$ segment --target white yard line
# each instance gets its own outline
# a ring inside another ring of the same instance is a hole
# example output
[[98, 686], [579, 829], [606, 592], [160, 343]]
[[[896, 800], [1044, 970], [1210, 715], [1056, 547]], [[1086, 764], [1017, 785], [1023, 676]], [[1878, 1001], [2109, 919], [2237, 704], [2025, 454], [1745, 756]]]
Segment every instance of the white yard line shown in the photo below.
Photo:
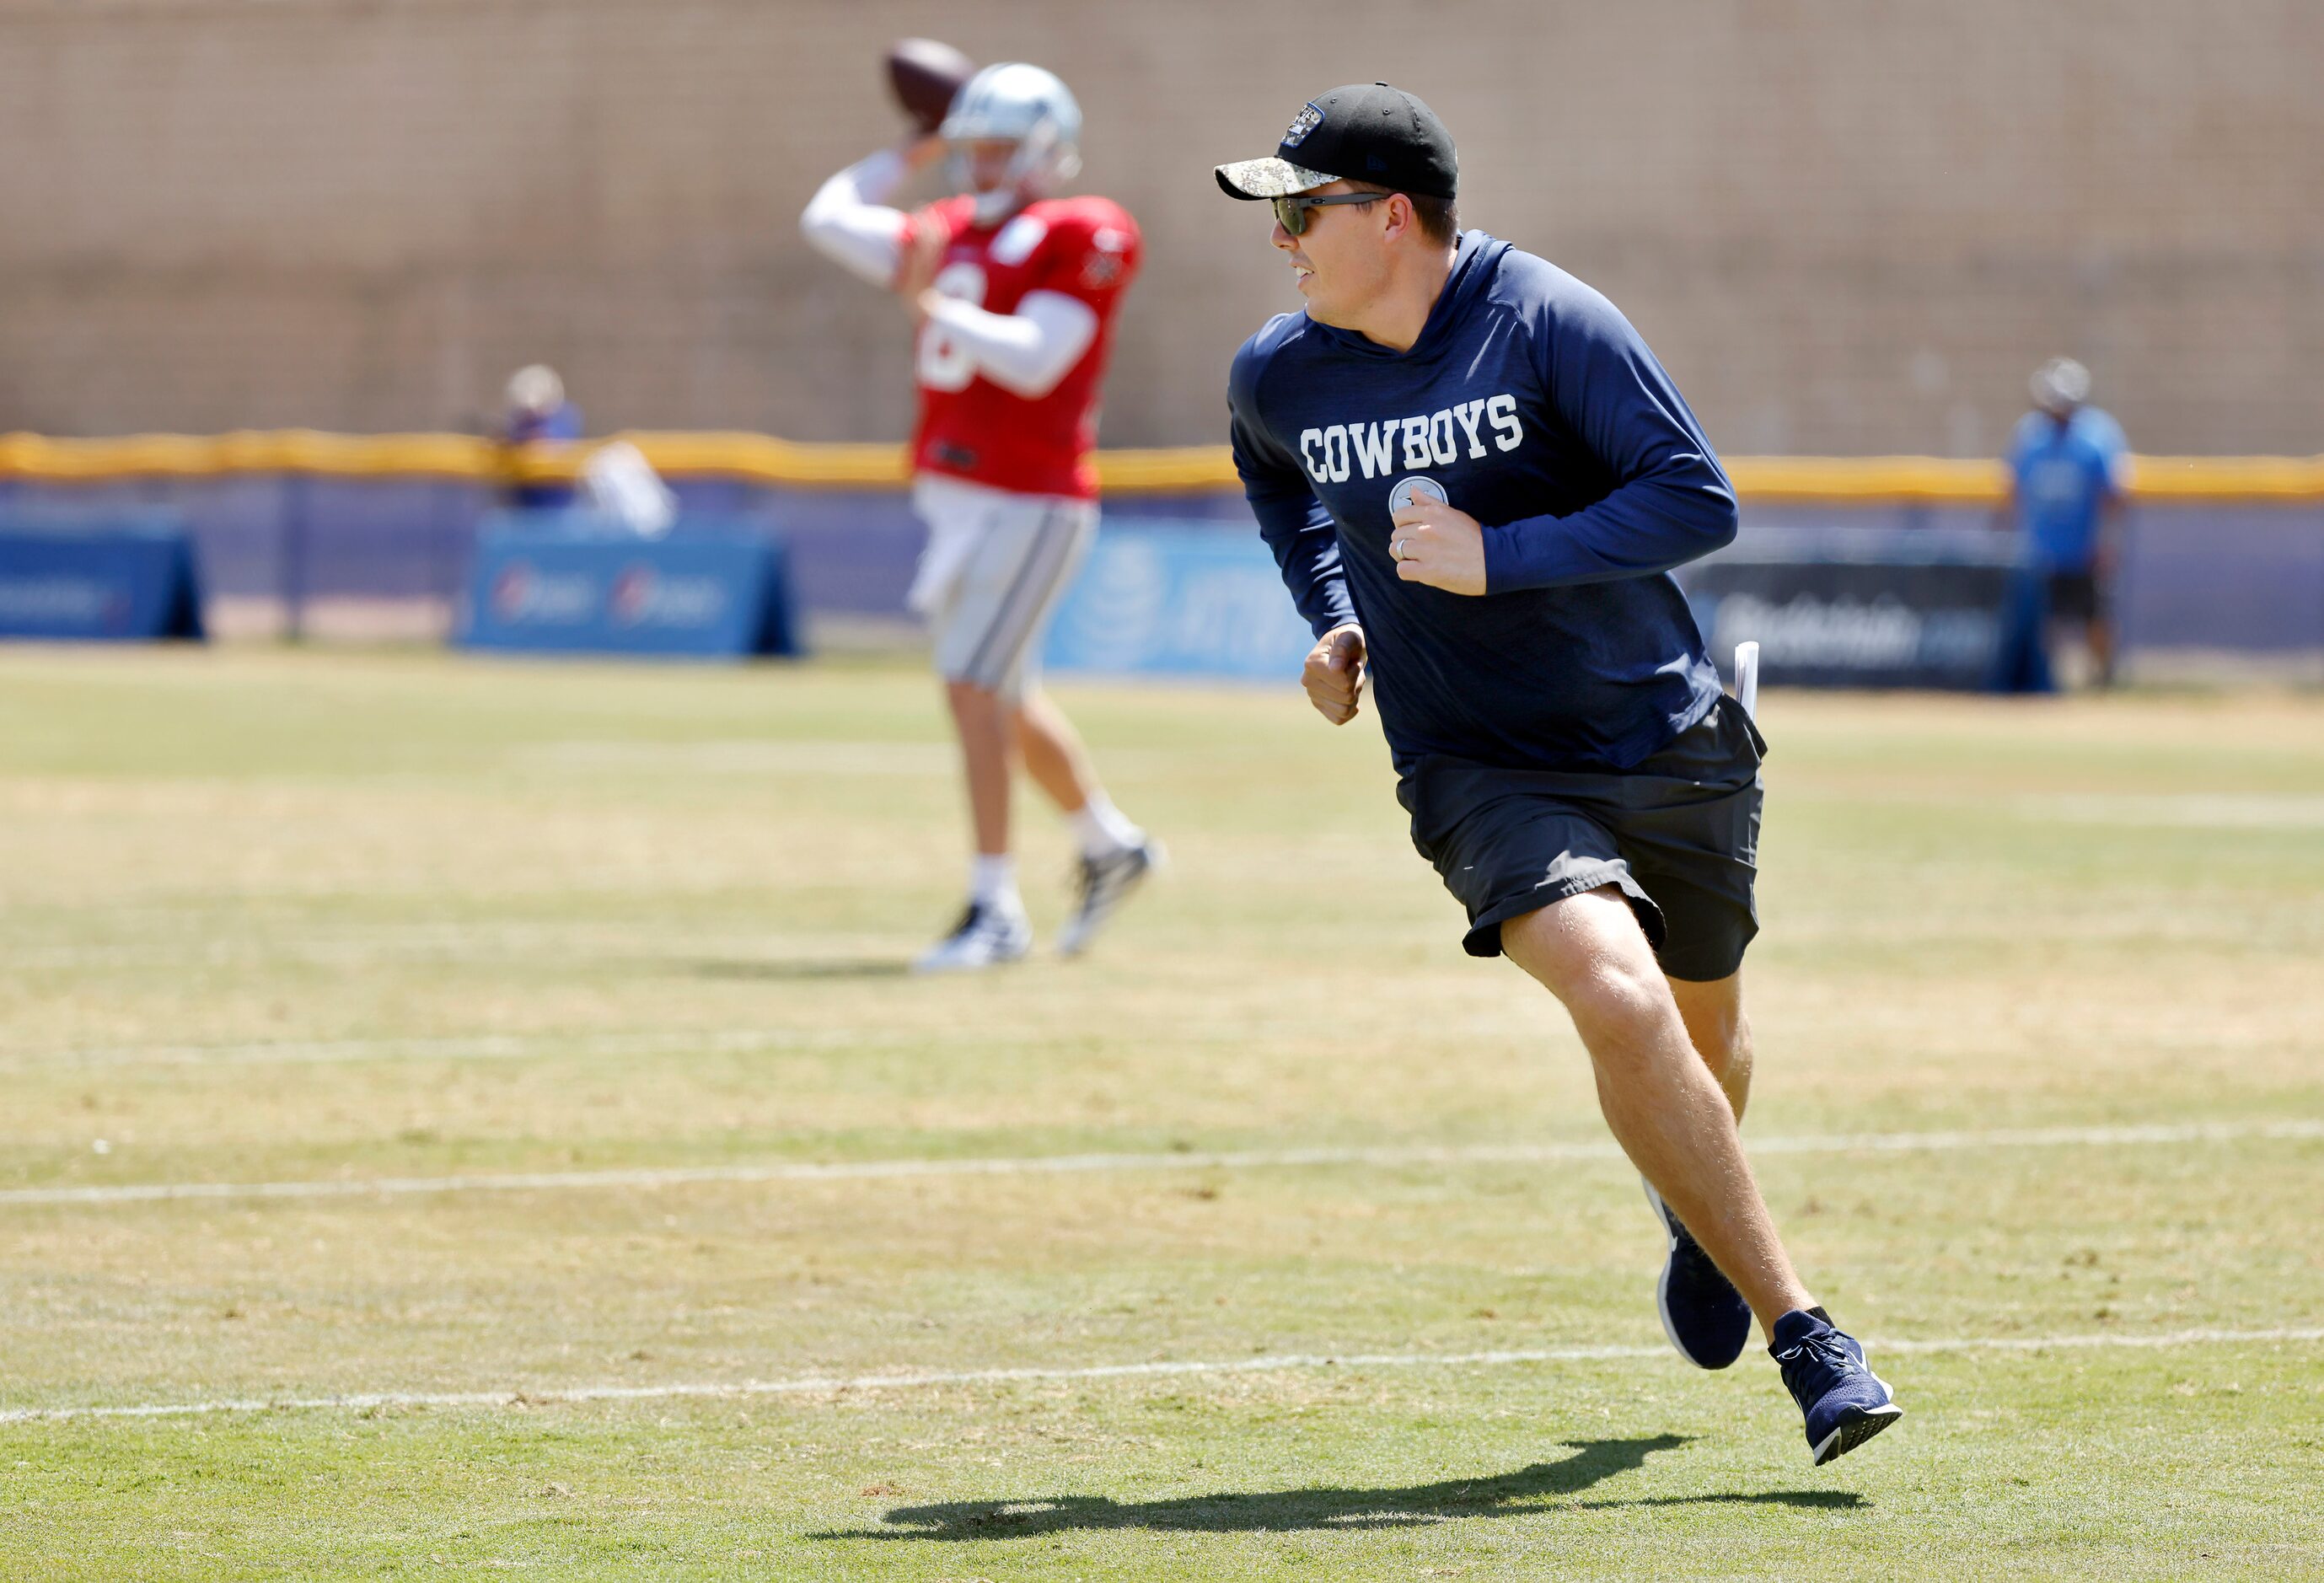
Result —
[[265, 1041], [240, 1044], [85, 1047], [11, 1054], [0, 1052], [0, 1072], [128, 1067], [140, 1065], [231, 1067], [288, 1064], [345, 1064], [380, 1061], [489, 1061], [569, 1054], [649, 1055], [672, 1054], [738, 1054], [791, 1049], [859, 1048], [924, 1043], [931, 1035], [844, 1029], [702, 1029], [591, 1034], [512, 1034], [310, 1041]]
[[[242, 1413], [422, 1407], [484, 1408], [542, 1404], [829, 1394], [853, 1391], [902, 1390], [970, 1385], [1093, 1382], [1116, 1379], [1234, 1375], [1334, 1368], [1489, 1367], [1538, 1364], [1664, 1359], [1670, 1354], [1665, 1346], [1607, 1346], [1464, 1353], [1296, 1354], [1222, 1360], [1159, 1361], [1086, 1367], [1007, 1367], [942, 1372], [889, 1372], [854, 1376], [807, 1376], [763, 1380], [437, 1392], [380, 1392], [311, 1397], [230, 1398], [189, 1402], [0, 1409], [0, 1425], [72, 1420], [176, 1417]], [[2207, 1329], [2153, 1333], [2107, 1333], [2038, 1337], [1973, 1337], [1869, 1340], [1874, 1354], [1974, 1351], [2034, 1353], [2056, 1349], [2163, 1348], [2324, 1342], [2324, 1327], [2243, 1330]]]
[[[355, 1199], [483, 1192], [553, 1192], [732, 1183], [1046, 1175], [1364, 1165], [1388, 1167], [1620, 1160], [1622, 1155], [1610, 1140], [1556, 1144], [1356, 1146], [1270, 1150], [1109, 1153], [1017, 1157], [890, 1159], [851, 1162], [769, 1162], [742, 1164], [244, 1183], [175, 1183], [25, 1188], [0, 1191], [0, 1206], [104, 1205], [152, 1201]], [[2301, 1118], [2164, 1125], [1849, 1134], [1748, 1138], [1754, 1155], [1926, 1152], [2077, 1146], [2139, 1147], [2197, 1143], [2324, 1138], [2324, 1120]]]
[[2010, 807], [2020, 819], [2087, 824], [2163, 828], [2324, 830], [2324, 796], [2296, 794], [2210, 793], [2174, 795], [2106, 794], [2061, 795], [2016, 798]]
[[[957, 750], [950, 741], [739, 738], [653, 741], [633, 740], [554, 740], [517, 744], [503, 753], [503, 761], [511, 769], [569, 775], [576, 771], [697, 778], [705, 776], [825, 776], [927, 778], [956, 774]], [[1155, 750], [1109, 750], [1108, 763], [1124, 765], [1121, 775], [1175, 762], [1169, 755]]]
[[514, 768], [566, 772], [579, 770], [657, 774], [691, 778], [706, 775], [831, 775], [928, 778], [948, 773], [956, 760], [952, 748], [944, 742], [741, 739], [700, 739], [661, 743], [627, 740], [558, 740], [519, 744], [507, 751], [503, 760]]
[[714, 934], [634, 925], [444, 925], [309, 932], [301, 934], [229, 934], [191, 938], [71, 945], [16, 942], [0, 943], [0, 963], [22, 971], [213, 966], [293, 962], [320, 965], [364, 965], [390, 961], [413, 962], [523, 960], [535, 955], [677, 961], [704, 957], [811, 965], [819, 961], [841, 967], [859, 953], [869, 959], [890, 955], [897, 943], [891, 938], [821, 934]]
[[[252, 1066], [357, 1064], [374, 1062], [479, 1062], [601, 1055], [621, 1056], [734, 1054], [782, 1051], [912, 1049], [940, 1038], [947, 1048], [993, 1044], [1021, 1049], [1029, 1042], [1022, 1033], [964, 1033], [956, 1028], [835, 1028], [651, 1029], [596, 1033], [552, 1031], [332, 1040], [273, 1040], [240, 1043], [88, 1046], [0, 1053], [0, 1073], [156, 1066], [235, 1068]], [[1295, 1024], [1277, 1030], [1244, 1022], [1232, 1028], [1178, 1030], [1176, 1043], [1243, 1042], [1271, 1031], [1294, 1032]], [[1081, 1033], [1058, 1032], [1056, 1040], [1081, 1039]]]

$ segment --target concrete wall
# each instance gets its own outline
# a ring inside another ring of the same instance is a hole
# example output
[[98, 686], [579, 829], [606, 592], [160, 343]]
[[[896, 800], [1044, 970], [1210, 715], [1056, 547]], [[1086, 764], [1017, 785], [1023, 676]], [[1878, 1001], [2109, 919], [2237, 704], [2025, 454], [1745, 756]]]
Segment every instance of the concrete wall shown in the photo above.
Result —
[[0, 0], [0, 426], [72, 434], [300, 424], [357, 429], [444, 427], [490, 407], [509, 368], [540, 357], [561, 366], [594, 426], [752, 428], [807, 438], [897, 437], [908, 425], [906, 327], [895, 306], [807, 253], [794, 217], [819, 178], [897, 131], [878, 73], [887, 41], [933, 32], [983, 59], [1033, 58], [1065, 73], [1089, 111], [1086, 183], [1124, 199], [1147, 226], [1150, 262], [1127, 308], [1105, 429], [1111, 445], [1217, 439], [1224, 364], [1243, 334], [1294, 299], [1257, 213], [1215, 194], [1210, 163], [1268, 150], [1303, 99], [1337, 82], [1386, 76], [1430, 100], [1462, 144], [1466, 218], [1572, 268], [1632, 314], [1729, 452], [1990, 451], [2019, 410], [2026, 371], [2054, 350], [2080, 354], [2144, 450], [2324, 450], [2324, 8], [2311, 0], [1678, 0], [1256, 7], [1231, 0], [1000, 4], [993, 0]]

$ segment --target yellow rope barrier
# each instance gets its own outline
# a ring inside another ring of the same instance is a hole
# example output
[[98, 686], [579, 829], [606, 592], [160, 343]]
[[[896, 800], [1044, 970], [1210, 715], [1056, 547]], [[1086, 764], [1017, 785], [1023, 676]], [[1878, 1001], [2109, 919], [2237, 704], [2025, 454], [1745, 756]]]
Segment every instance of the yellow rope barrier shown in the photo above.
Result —
[[1740, 497], [1748, 500], [1785, 502], [1908, 502], [1939, 504], [1995, 505], [2007, 498], [2008, 476], [2001, 462], [1991, 460], [1956, 460], [1921, 456], [1877, 456], [1873, 457], [1734, 457], [1723, 463]]
[[2138, 498], [2157, 500], [2227, 500], [2280, 502], [2310, 502], [2324, 500], [2324, 456], [2310, 457], [2140, 456], [2134, 459], [2131, 489]]
[[[448, 479], [484, 483], [572, 478], [590, 448], [586, 445], [536, 446], [515, 451], [483, 437], [452, 434], [336, 435], [309, 430], [240, 431], [209, 437], [159, 434], [69, 440], [21, 433], [0, 436], [0, 478], [48, 483], [90, 483], [125, 478], [200, 477], [266, 473], [359, 478]], [[1822, 457], [1729, 457], [1726, 466], [1741, 497], [1757, 502], [1995, 505], [2006, 500], [2009, 479], [2000, 462], [1916, 456]], [[624, 434], [658, 470], [675, 477], [712, 476], [795, 487], [893, 489], [909, 477], [904, 446], [881, 444], [807, 444], [742, 432]], [[2133, 464], [2132, 492], [2142, 500], [2266, 502], [2324, 502], [2324, 456], [2142, 456]], [[1102, 484], [1109, 495], [1194, 493], [1237, 487], [1225, 446], [1105, 450], [1096, 458]]]

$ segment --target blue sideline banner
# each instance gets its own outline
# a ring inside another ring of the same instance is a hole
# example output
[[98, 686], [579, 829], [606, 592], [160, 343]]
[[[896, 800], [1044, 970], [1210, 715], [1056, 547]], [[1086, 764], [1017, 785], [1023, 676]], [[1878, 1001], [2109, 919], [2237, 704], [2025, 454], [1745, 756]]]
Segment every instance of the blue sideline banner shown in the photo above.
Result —
[[506, 517], [483, 533], [470, 578], [467, 613], [459, 640], [465, 648], [496, 650], [734, 658], [802, 654], [784, 545], [748, 527], [682, 521], [669, 538], [650, 541], [562, 523], [537, 527]]
[[1748, 531], [1731, 548], [1681, 569], [1679, 575], [1713, 657], [1731, 678], [1735, 647], [1747, 640], [1762, 644], [1762, 678], [1773, 686], [2043, 692], [2052, 686], [2042, 647], [2045, 592], [2039, 574], [2023, 563], [2014, 539], [1979, 530], [1770, 529]]
[[14, 515], [0, 519], [0, 638], [53, 640], [148, 641], [176, 639], [200, 640], [205, 636], [193, 542], [185, 529], [170, 512], [147, 512], [116, 516]]
[[1061, 603], [1044, 650], [1044, 665], [1053, 670], [1112, 675], [1251, 679], [1295, 685], [1314, 640], [1294, 607], [1270, 554], [1253, 526], [1200, 527], [1108, 516], [1082, 572]]

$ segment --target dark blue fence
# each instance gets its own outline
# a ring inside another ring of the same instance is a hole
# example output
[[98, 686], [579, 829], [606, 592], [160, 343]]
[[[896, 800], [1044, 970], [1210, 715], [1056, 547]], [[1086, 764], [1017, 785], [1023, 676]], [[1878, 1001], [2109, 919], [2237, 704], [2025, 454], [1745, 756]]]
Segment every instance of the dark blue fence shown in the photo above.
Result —
[[172, 512], [149, 508], [138, 511], [113, 510], [96, 517], [49, 509], [0, 512], [0, 638], [62, 640], [135, 642], [171, 639], [199, 640], [206, 634], [193, 541]]
[[644, 539], [618, 523], [584, 512], [512, 512], [489, 520], [482, 531], [456, 640], [468, 648], [542, 653], [581, 653], [714, 658], [802, 655], [784, 539], [740, 522], [701, 515], [682, 516], [666, 536]]
[[[475, 551], [478, 524], [499, 505], [493, 492], [467, 482], [263, 475], [68, 484], [0, 482], [0, 512], [16, 505], [169, 507], [194, 533], [208, 596], [264, 608], [275, 623], [297, 631], [312, 612], [340, 603], [404, 605], [433, 612], [434, 630], [447, 631]], [[2118, 601], [2126, 645], [2132, 649], [2201, 649], [2262, 654], [2324, 654], [2324, 505], [2159, 503], [2136, 506], [2131, 515]], [[922, 533], [903, 492], [779, 488], [711, 478], [672, 481], [687, 511], [761, 524], [788, 538], [799, 600], [807, 616], [900, 619]], [[1976, 508], [1876, 505], [1839, 507], [1747, 506], [1746, 526], [1821, 527], [1985, 526], [1991, 513]], [[1251, 531], [1244, 504], [1231, 492], [1175, 497], [1136, 495], [1111, 508], [1124, 515], [1213, 523], [1222, 531]]]

